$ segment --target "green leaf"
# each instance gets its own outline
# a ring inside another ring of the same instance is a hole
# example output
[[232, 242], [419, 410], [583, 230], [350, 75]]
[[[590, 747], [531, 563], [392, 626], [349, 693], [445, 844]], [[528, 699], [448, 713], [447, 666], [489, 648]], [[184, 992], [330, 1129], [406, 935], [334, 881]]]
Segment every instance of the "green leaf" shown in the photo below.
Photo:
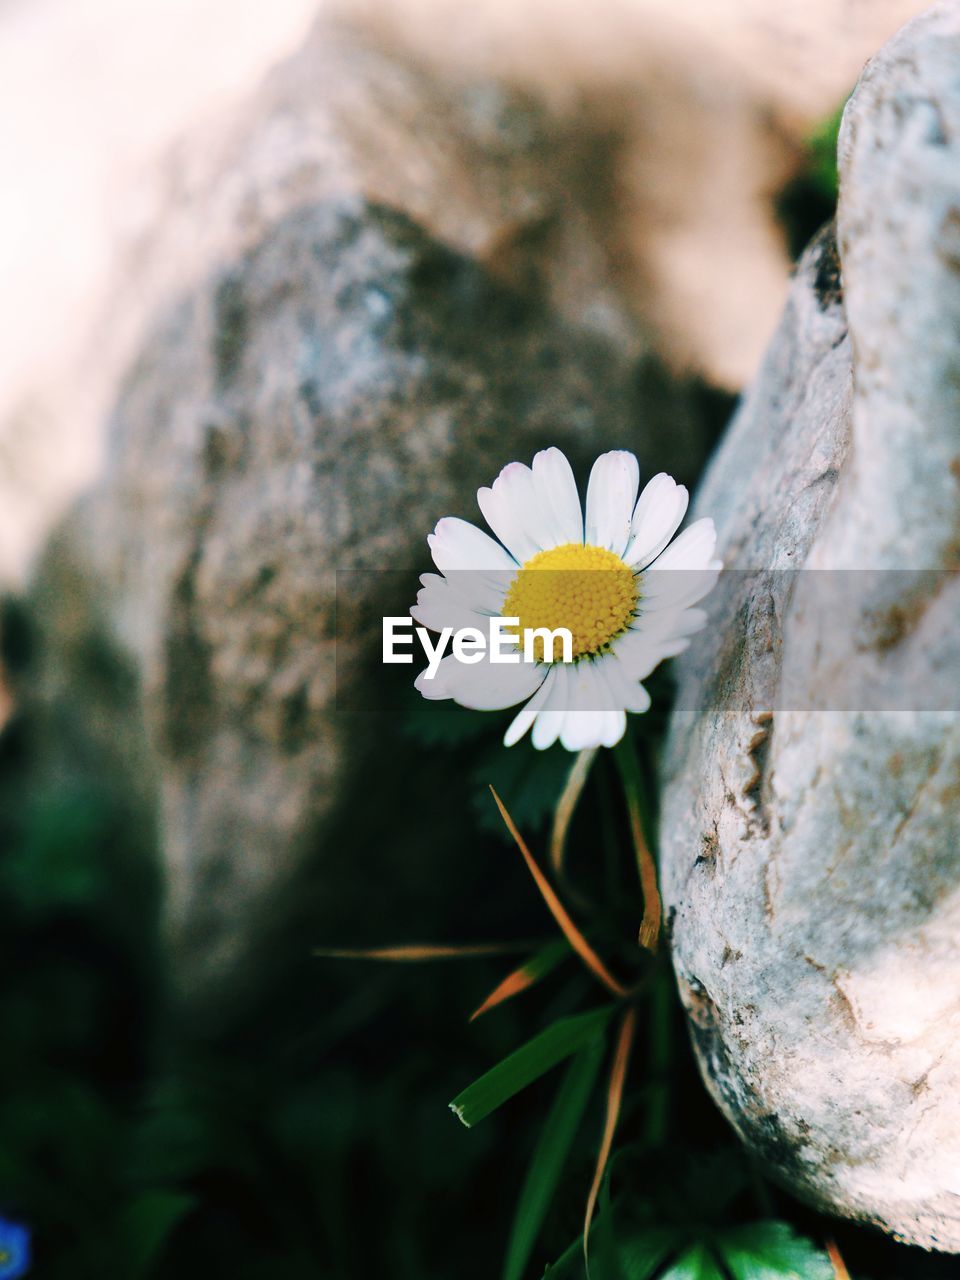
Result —
[[195, 1204], [194, 1197], [167, 1191], [149, 1191], [138, 1196], [125, 1211], [123, 1224], [129, 1244], [128, 1260], [131, 1276], [147, 1277], [157, 1262], [162, 1249], [174, 1228], [181, 1219]]
[[510, 840], [496, 809], [490, 802], [489, 785], [493, 786], [502, 799], [521, 831], [536, 831], [542, 829], [553, 812], [569, 775], [571, 756], [560, 746], [537, 752], [526, 740], [506, 751], [498, 740], [495, 746], [479, 757], [470, 774], [475, 788], [473, 802], [478, 826], [506, 841]]
[[[653, 1280], [654, 1275], [659, 1280], [662, 1274], [660, 1270], [669, 1256], [677, 1254], [684, 1246], [689, 1244], [689, 1231], [675, 1227], [655, 1227], [644, 1231], [618, 1243], [616, 1253], [622, 1280]], [[582, 1235], [572, 1242], [556, 1262], [546, 1268], [543, 1279], [572, 1280], [571, 1267], [579, 1264], [578, 1277], [582, 1277]]]
[[582, 1273], [583, 1254], [582, 1249], [582, 1235], [576, 1238], [556, 1261], [546, 1265], [543, 1280], [568, 1280], [571, 1274], [571, 1266], [575, 1264], [579, 1265]]
[[518, 1201], [503, 1271], [503, 1280], [521, 1280], [594, 1086], [602, 1056], [603, 1042], [598, 1038], [578, 1053], [570, 1065], [556, 1096], [530, 1163]]
[[599, 1039], [613, 1011], [613, 1005], [559, 1020], [503, 1060], [460, 1093], [449, 1105], [466, 1127], [471, 1127], [565, 1058]]
[[444, 746], [455, 747], [484, 736], [491, 730], [491, 719], [483, 714], [463, 708], [449, 700], [430, 701], [415, 693], [415, 699], [406, 707], [400, 721], [401, 730], [405, 735], [428, 747]]
[[562, 936], [547, 943], [530, 957], [524, 967], [527, 974], [536, 982], [549, 975], [559, 964], [573, 953], [568, 941]]
[[662, 1275], [661, 1280], [727, 1280], [707, 1244], [699, 1243], [685, 1253], [670, 1267]]
[[828, 1257], [807, 1239], [796, 1235], [787, 1223], [774, 1221], [764, 1221], [725, 1231], [718, 1243], [726, 1265], [734, 1280], [832, 1280], [834, 1272]]
[[595, 1260], [591, 1271], [596, 1274], [598, 1280], [622, 1280], [621, 1264], [614, 1227], [614, 1218], [611, 1194], [611, 1187], [613, 1159], [607, 1165], [602, 1180], [598, 1203], [598, 1209], [595, 1228], [596, 1244]]
[[811, 179], [827, 198], [836, 200], [838, 192], [837, 149], [838, 136], [843, 112], [842, 106], [817, 127], [807, 140], [808, 152], [808, 167]]
[[682, 1238], [677, 1231], [670, 1228], [653, 1228], [621, 1244], [619, 1251], [620, 1262], [625, 1280], [649, 1280], [663, 1264], [668, 1255], [677, 1251], [682, 1242]]

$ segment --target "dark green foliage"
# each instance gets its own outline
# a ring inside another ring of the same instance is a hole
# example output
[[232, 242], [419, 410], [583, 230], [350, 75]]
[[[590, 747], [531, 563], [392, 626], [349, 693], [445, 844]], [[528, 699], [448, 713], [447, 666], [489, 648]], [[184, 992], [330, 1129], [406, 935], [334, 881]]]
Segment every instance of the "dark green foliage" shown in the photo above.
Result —
[[[583, 1277], [581, 1226], [602, 1124], [612, 1005], [569, 950], [530, 990], [468, 1025], [467, 1016], [523, 956], [401, 967], [312, 958], [316, 945], [531, 939], [531, 954], [545, 955], [558, 935], [515, 849], [474, 818], [494, 781], [542, 859], [548, 815], [571, 761], [562, 754], [499, 749], [506, 717], [471, 715], [447, 704], [419, 705], [384, 751], [410, 767], [377, 769], [347, 804], [343, 826], [325, 844], [301, 912], [280, 931], [263, 988], [215, 1027], [195, 1024], [171, 999], [160, 922], [160, 886], [151, 825], [74, 724], [48, 772], [38, 773], [29, 715], [0, 736], [0, 1029], [0, 1216], [32, 1228], [38, 1280], [383, 1280], [528, 1280]], [[729, 1134], [699, 1081], [665, 953], [655, 965], [635, 945], [640, 902], [614, 761], [601, 753], [574, 820], [569, 843], [570, 909], [606, 963], [638, 991], [639, 1026], [614, 1155], [603, 1185], [590, 1247], [593, 1280], [719, 1276], [721, 1280], [825, 1280], [822, 1239], [836, 1229], [766, 1183]], [[956, 1265], [842, 1226], [838, 1237], [855, 1280], [944, 1280]], [[648, 828], [654, 833], [657, 753], [668, 694], [660, 687], [656, 713], [634, 724]], [[487, 1118], [468, 1133], [446, 1109], [457, 1089], [464, 1092]], [[316, 923], [322, 906], [342, 921], [342, 933], [330, 937]], [[365, 857], [360, 896], [346, 872]]]
[[573, 1059], [558, 1090], [550, 1111], [546, 1117], [519, 1196], [508, 1245], [502, 1280], [522, 1280], [528, 1262], [591, 1097], [597, 1079], [602, 1056], [602, 1040], [598, 1037]]
[[157, 1196], [148, 1183], [130, 1175], [136, 1147], [136, 1082], [151, 1047], [150, 1011], [158, 1001], [155, 923], [158, 904], [157, 879], [149, 845], [130, 810], [105, 788], [63, 786], [55, 790], [20, 788], [10, 768], [0, 792], [0, 899], [4, 904], [4, 926], [0, 939], [2, 1055], [0, 1059], [0, 1205], [35, 1228], [38, 1273], [67, 1274], [50, 1261], [52, 1240], [79, 1276], [108, 1274], [116, 1266], [133, 1280], [149, 1273], [150, 1262], [175, 1218], [172, 1195]]
[[620, 1245], [619, 1266], [624, 1280], [832, 1280], [833, 1268], [826, 1254], [809, 1240], [796, 1234], [786, 1222], [760, 1221], [691, 1239], [690, 1232], [652, 1228]]
[[543, 752], [536, 751], [525, 739], [507, 752], [498, 741], [475, 761], [470, 777], [473, 789], [473, 819], [480, 829], [491, 832], [508, 843], [510, 838], [495, 807], [490, 804], [489, 786], [493, 785], [522, 831], [541, 832], [546, 826], [571, 768], [572, 757], [559, 744]]
[[804, 164], [796, 175], [779, 194], [776, 201], [776, 209], [787, 239], [788, 251], [792, 260], [797, 259], [820, 228], [834, 216], [838, 191], [837, 156], [837, 139], [842, 113], [842, 107], [814, 130], [808, 139]]
[[423, 747], [458, 746], [480, 739], [489, 739], [491, 730], [490, 717], [479, 715], [459, 706], [451, 700], [432, 701], [413, 695], [404, 698], [402, 718], [403, 733]]
[[405, 733], [425, 747], [463, 749], [464, 770], [471, 789], [472, 820], [483, 830], [508, 843], [510, 839], [495, 807], [490, 803], [489, 787], [493, 785], [518, 824], [525, 830], [540, 830], [551, 813], [571, 766], [571, 756], [558, 745], [544, 752], [535, 751], [527, 738], [508, 751], [502, 747], [502, 737], [512, 718], [511, 713], [483, 715], [471, 712], [450, 701], [430, 701], [417, 697], [404, 707], [403, 724]]
[[466, 1127], [471, 1127], [567, 1057], [600, 1042], [612, 1011], [611, 1006], [559, 1019], [496, 1065], [461, 1093], [449, 1104]]
[[728, 1231], [719, 1238], [718, 1244], [725, 1266], [734, 1280], [832, 1280], [833, 1270], [828, 1258], [809, 1241], [796, 1235], [787, 1224], [773, 1221], [756, 1223]]

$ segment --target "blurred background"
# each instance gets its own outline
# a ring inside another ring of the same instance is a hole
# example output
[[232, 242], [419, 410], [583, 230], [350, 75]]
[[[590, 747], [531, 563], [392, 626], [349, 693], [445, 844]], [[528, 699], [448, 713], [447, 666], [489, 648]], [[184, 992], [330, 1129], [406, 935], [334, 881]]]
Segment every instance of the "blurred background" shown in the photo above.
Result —
[[[447, 513], [474, 519], [474, 492], [508, 461], [557, 442], [582, 470], [596, 452], [621, 445], [694, 485], [778, 323], [793, 261], [833, 213], [838, 114], [866, 58], [921, 5], [910, 0], [606, 0], [485, 0], [465, 9], [449, 0], [0, 0], [0, 507], [3, 672], [0, 694], [0, 894], [5, 905], [0, 1010], [0, 1217], [30, 1227], [36, 1277], [498, 1277], [524, 1171], [551, 1097], [548, 1078], [469, 1133], [446, 1110], [450, 1097], [537, 1030], [586, 999], [587, 979], [567, 960], [536, 991], [472, 1024], [466, 1018], [510, 966], [509, 956], [407, 966], [315, 957], [316, 948], [549, 941], [552, 926], [486, 798], [494, 781], [533, 840], [542, 840], [568, 764], [561, 751], [499, 750], [500, 718], [462, 716], [408, 702], [383, 715], [348, 715], [336, 695], [364, 676], [372, 624], [412, 592], [433, 523]], [[948, 1276], [951, 1264], [819, 1219], [771, 1186], [736, 1144], [699, 1084], [666, 969], [656, 976], [659, 1054], [639, 1050], [612, 1181], [628, 1217], [702, 1233], [774, 1218], [819, 1245], [834, 1231], [856, 1277]], [[604, 764], [572, 828], [573, 871], [613, 952], [629, 934], [637, 897]], [[603, 1112], [598, 1096], [579, 1133], [524, 1275], [537, 1277], [577, 1239]], [[670, 690], [665, 676], [658, 711], [637, 731], [655, 826], [656, 762]], [[364, 589], [337, 599], [336, 569], [367, 570]], [[653, 1093], [658, 1138], [638, 1139]]]

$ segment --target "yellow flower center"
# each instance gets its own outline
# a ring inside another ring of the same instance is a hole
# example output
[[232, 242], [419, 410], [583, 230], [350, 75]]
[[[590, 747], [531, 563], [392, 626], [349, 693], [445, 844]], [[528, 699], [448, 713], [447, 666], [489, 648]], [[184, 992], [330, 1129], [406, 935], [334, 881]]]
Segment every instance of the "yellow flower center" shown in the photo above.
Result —
[[[637, 580], [632, 570], [615, 554], [597, 546], [569, 543], [536, 554], [519, 569], [505, 597], [502, 616], [519, 618], [520, 640], [527, 629], [545, 628], [552, 631], [562, 627], [571, 631], [573, 659], [600, 653], [616, 637], [626, 630], [635, 611], [639, 596]], [[544, 641], [537, 637], [534, 652], [538, 662], [544, 658]], [[558, 644], [554, 650], [558, 660], [561, 650]]]

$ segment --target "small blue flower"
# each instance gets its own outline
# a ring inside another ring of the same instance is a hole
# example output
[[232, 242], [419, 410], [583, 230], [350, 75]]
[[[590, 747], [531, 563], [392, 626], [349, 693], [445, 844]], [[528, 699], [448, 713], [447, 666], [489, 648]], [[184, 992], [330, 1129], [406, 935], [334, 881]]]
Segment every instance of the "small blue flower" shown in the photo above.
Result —
[[25, 1226], [0, 1218], [0, 1280], [17, 1280], [27, 1274], [31, 1264], [31, 1249], [30, 1232]]

